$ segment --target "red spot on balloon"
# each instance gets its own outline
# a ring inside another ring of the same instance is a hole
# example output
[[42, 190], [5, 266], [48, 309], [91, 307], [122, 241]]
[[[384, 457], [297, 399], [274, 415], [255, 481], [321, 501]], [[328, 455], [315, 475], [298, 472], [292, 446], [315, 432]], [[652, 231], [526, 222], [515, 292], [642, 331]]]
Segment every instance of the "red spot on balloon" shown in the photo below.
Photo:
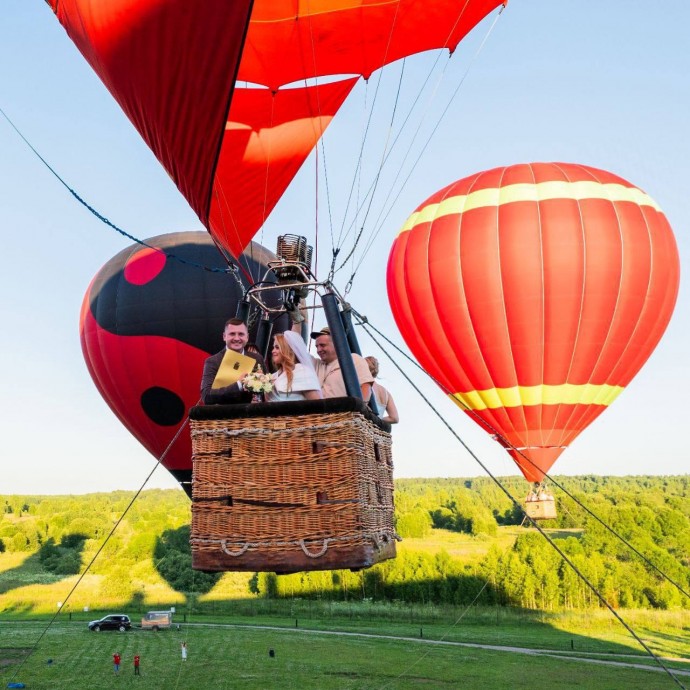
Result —
[[167, 257], [163, 252], [150, 248], [144, 248], [132, 255], [125, 264], [124, 271], [125, 280], [131, 284], [140, 285], [146, 284], [152, 280], [163, 270]]

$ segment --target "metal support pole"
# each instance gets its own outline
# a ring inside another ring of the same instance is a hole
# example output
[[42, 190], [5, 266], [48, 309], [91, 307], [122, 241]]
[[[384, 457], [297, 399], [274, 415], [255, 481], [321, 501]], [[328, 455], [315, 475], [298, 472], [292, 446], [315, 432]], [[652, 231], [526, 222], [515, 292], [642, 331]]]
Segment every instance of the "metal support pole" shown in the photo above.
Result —
[[333, 343], [340, 366], [346, 390], [348, 396], [362, 399], [361, 389], [343, 325], [338, 307], [337, 297], [334, 293], [328, 292], [322, 296], [322, 303], [327, 322], [330, 330]]
[[[345, 304], [340, 314], [350, 350], [355, 353], [361, 356], [362, 354], [358, 341], [351, 315], [351, 308], [349, 304]], [[378, 406], [372, 388], [370, 399], [366, 401], [371, 410], [377, 415], [379, 414]]]
[[349, 304], [345, 304], [342, 311], [339, 313], [341, 318], [351, 352], [355, 353], [361, 356], [362, 354], [352, 320], [351, 315], [351, 308]]
[[268, 347], [270, 343], [273, 327], [273, 325], [268, 314], [263, 314], [261, 319], [258, 325], [256, 339], [256, 344], [264, 360], [267, 361], [268, 355]]
[[247, 325], [250, 313], [250, 302], [245, 299], [240, 302], [237, 307], [236, 314], [236, 318], [241, 319]]

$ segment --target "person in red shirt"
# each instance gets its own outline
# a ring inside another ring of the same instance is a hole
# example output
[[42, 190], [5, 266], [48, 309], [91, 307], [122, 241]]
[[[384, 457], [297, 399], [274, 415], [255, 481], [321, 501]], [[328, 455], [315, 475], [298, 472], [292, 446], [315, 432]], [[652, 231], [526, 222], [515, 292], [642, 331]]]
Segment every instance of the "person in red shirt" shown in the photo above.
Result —
[[113, 655], [114, 671], [118, 673], [120, 665], [121, 661], [121, 657], [120, 654], [116, 652]]
[[134, 675], [140, 675], [140, 657], [138, 654], [134, 656]]

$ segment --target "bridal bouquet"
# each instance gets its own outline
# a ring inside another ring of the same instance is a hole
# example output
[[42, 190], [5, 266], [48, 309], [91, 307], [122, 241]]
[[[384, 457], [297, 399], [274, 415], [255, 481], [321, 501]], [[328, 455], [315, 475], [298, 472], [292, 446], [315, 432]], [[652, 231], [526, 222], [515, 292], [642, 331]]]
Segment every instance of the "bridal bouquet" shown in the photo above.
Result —
[[265, 373], [259, 369], [258, 371], [248, 374], [243, 380], [243, 387], [245, 390], [255, 394], [263, 394], [271, 392], [273, 389], [272, 379], [270, 374]]

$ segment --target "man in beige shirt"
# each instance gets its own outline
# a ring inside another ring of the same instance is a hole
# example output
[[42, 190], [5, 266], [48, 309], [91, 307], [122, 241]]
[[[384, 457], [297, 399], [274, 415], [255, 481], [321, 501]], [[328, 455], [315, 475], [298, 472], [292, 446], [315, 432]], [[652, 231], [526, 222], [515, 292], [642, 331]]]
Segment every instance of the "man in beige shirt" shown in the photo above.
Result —
[[[311, 338], [315, 340], [318, 358], [313, 358], [314, 366], [325, 398], [342, 397], [347, 395], [346, 389], [337, 356], [328, 327], [324, 327], [320, 331], [311, 333]], [[363, 401], [368, 401], [371, 395], [371, 386], [374, 380], [367, 363], [363, 357], [353, 353], [352, 355], [362, 394]]]

